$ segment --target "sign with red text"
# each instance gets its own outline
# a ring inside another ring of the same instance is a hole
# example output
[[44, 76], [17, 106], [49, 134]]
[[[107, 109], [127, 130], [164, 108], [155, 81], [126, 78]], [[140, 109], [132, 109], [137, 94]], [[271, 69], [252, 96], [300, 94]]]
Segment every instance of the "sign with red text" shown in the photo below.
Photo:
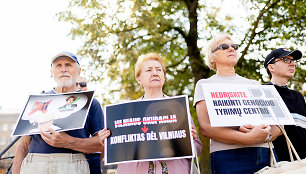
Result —
[[179, 96], [175, 97], [169, 97], [160, 99], [138, 100], [125, 103], [109, 105], [105, 107], [106, 116], [105, 117], [106, 128], [111, 129], [111, 136], [105, 140], [105, 154], [104, 159], [106, 165], [113, 164], [117, 164], [125, 162], [133, 162], [159, 160], [165, 160], [187, 158], [193, 157], [194, 151], [191, 141], [191, 119], [189, 111], [189, 104], [187, 96]]
[[236, 126], [240, 126], [246, 124], [259, 125], [257, 124], [276, 125], [294, 125], [295, 123], [288, 109], [277, 91], [273, 85], [255, 85], [233, 84], [219, 84], [207, 83], [202, 85], [208, 111], [210, 122], [212, 127]]

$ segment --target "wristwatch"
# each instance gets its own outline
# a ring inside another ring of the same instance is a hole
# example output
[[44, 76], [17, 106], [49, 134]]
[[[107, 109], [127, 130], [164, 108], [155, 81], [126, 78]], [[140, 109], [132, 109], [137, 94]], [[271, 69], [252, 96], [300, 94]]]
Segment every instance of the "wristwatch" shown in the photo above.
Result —
[[272, 139], [272, 135], [269, 131], [269, 136], [267, 141], [265, 142], [270, 142]]

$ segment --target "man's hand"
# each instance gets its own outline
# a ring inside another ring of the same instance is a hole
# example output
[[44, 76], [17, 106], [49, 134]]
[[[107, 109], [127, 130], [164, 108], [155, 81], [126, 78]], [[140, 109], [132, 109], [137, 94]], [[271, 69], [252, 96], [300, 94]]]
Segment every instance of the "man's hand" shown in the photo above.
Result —
[[51, 146], [58, 148], [64, 148], [69, 149], [80, 152], [85, 153], [103, 152], [103, 147], [99, 142], [99, 138], [96, 133], [93, 137], [85, 138], [81, 138], [73, 137], [64, 132], [58, 132], [53, 129], [49, 126], [40, 126], [39, 128], [41, 137], [45, 142]]
[[98, 132], [99, 140], [99, 141], [104, 148], [104, 140], [108, 137], [110, 136], [110, 130], [107, 130], [105, 127], [104, 129]]
[[[64, 132], [58, 132], [51, 128], [52, 127], [46, 128], [42, 128], [41, 126], [40, 131], [40, 133], [42, 138], [45, 142], [51, 146], [55, 147], [62, 148], [66, 147], [70, 142], [71, 144], [71, 136]], [[50, 132], [47, 132], [48, 131]]]

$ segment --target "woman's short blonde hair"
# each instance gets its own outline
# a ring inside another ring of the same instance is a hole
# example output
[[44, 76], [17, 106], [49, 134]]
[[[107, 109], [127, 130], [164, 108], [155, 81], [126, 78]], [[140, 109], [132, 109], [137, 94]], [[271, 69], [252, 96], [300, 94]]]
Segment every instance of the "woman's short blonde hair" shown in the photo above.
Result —
[[148, 53], [140, 56], [139, 57], [135, 65], [135, 75], [136, 79], [140, 76], [141, 70], [141, 69], [143, 62], [150, 60], [154, 60], [158, 61], [161, 65], [165, 76], [166, 76], [166, 69], [165, 64], [163, 58], [163, 57], [156, 53]]
[[[214, 38], [209, 41], [206, 47], [205, 62], [208, 67], [212, 70], [216, 71], [216, 66], [215, 62], [216, 56], [213, 52], [214, 49], [218, 46], [217, 44], [221, 41], [228, 39], [232, 41], [233, 41], [232, 37], [229, 34], [225, 33], [219, 33], [219, 34], [214, 37]], [[238, 53], [237, 55], [239, 60], [240, 57]]]

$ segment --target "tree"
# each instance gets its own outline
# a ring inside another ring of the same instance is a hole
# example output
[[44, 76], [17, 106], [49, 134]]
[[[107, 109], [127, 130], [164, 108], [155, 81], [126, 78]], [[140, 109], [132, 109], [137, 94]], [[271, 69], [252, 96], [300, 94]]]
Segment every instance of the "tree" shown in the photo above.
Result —
[[[135, 99], [144, 94], [134, 77], [134, 65], [139, 55], [149, 52], [156, 52], [161, 54], [165, 59], [167, 65], [167, 80], [163, 91], [169, 95], [188, 94], [192, 106], [195, 83], [202, 78], [207, 78], [214, 74], [204, 63], [204, 56], [201, 52], [207, 40], [211, 39], [218, 31], [227, 32], [241, 40], [240, 45], [242, 49], [241, 57], [236, 69], [239, 75], [265, 82], [266, 78], [262, 73], [263, 57], [272, 49], [284, 45], [293, 49], [304, 45], [305, 37], [305, 8], [303, 0], [242, 0], [238, 10], [247, 9], [247, 15], [243, 16], [239, 23], [235, 23], [236, 18], [223, 12], [221, 8], [223, 1], [221, 0], [219, 5], [215, 6], [208, 0], [129, 0], [105, 0], [101, 1], [95, 0], [71, 0], [67, 10], [58, 14], [59, 20], [69, 22], [73, 25], [71, 31], [72, 37], [79, 37], [84, 39], [84, 46], [78, 51], [82, 56], [90, 58], [90, 64], [86, 69], [94, 81], [107, 81], [106, 90], [103, 100], [110, 103], [117, 102], [113, 99], [116, 94], [122, 99]], [[291, 82], [295, 88], [300, 89], [305, 80], [306, 71], [300, 67], [305, 66], [305, 60], [298, 69], [298, 73]], [[201, 166], [208, 171], [208, 139], [203, 139], [204, 143]], [[194, 109], [190, 110], [195, 121], [197, 121]]]

